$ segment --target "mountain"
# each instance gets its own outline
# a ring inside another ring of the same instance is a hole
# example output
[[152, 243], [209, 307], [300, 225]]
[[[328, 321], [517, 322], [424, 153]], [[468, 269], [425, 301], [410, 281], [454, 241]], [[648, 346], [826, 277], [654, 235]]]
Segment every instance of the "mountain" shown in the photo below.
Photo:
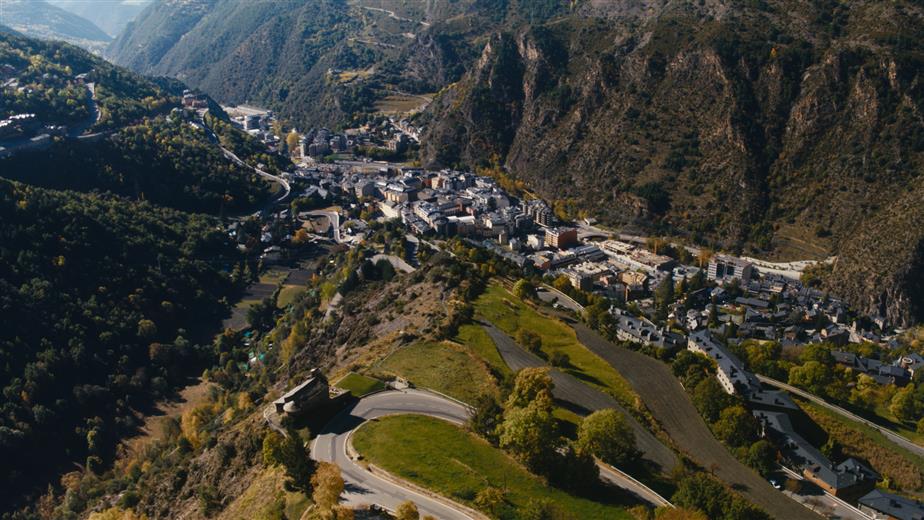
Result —
[[406, 2], [401, 0], [374, 0], [359, 2], [340, 0], [281, 0], [274, 2], [250, 2], [243, 0], [157, 0], [113, 42], [106, 53], [114, 62], [141, 73], [172, 76], [209, 93], [222, 103], [250, 102], [270, 107], [300, 126], [315, 125], [337, 125], [349, 120], [353, 113], [371, 110], [378, 99], [398, 92], [423, 93], [434, 92], [460, 77], [467, 63], [475, 59], [490, 28], [508, 25], [525, 17], [547, 17], [559, 9], [557, 0], [544, 2], [471, 0]]
[[[0, 88], [0, 119], [22, 113], [33, 113], [42, 125], [63, 125], [95, 134], [93, 138], [56, 139], [44, 148], [0, 155], [0, 176], [48, 188], [87, 191], [102, 190], [183, 210], [212, 213], [252, 210], [268, 198], [266, 184], [252, 172], [227, 160], [218, 147], [190, 114], [180, 111], [175, 89], [182, 91], [182, 86], [170, 85], [168, 89], [148, 79], [112, 65], [84, 50], [59, 42], [48, 42], [12, 35], [0, 35], [0, 62], [6, 65], [5, 73], [12, 75], [17, 85]], [[238, 144], [232, 147], [245, 158], [250, 156], [242, 148], [250, 137], [237, 130], [228, 129], [236, 135], [224, 137]]]
[[78, 15], [92, 22], [112, 37], [116, 37], [126, 26], [130, 22], [139, 15], [150, 2], [150, 0], [95, 0], [91, 1], [81, 0], [48, 0], [51, 4]]
[[894, 324], [924, 320], [924, 295], [918, 290], [924, 273], [920, 227], [921, 175], [924, 159], [924, 93], [920, 73], [924, 58], [919, 45], [924, 37], [924, 13], [914, 2], [648, 2], [645, 9], [621, 9], [613, 2], [585, 2], [572, 14], [547, 23], [494, 34], [464, 78], [441, 92], [424, 117], [423, 162], [432, 166], [460, 164], [497, 168], [555, 202], [561, 212], [577, 215], [585, 211], [613, 225], [631, 225], [717, 247], [775, 255], [781, 258], [839, 255], [826, 286], [867, 312], [887, 315]]
[[[311, 0], [264, 5], [233, 0], [158, 0], [109, 47], [110, 57], [134, 70], [177, 77], [229, 103], [252, 102], [268, 106], [300, 126], [335, 126], [376, 108], [376, 103], [393, 92], [438, 94], [417, 122], [424, 130], [421, 162], [432, 167], [464, 165], [510, 176], [551, 200], [562, 215], [592, 214], [608, 224], [679, 237], [714, 248], [748, 252], [779, 259], [839, 257], [826, 283], [833, 293], [845, 295], [863, 311], [887, 315], [895, 324], [924, 319], [924, 296], [915, 295], [910, 281], [918, 279], [920, 239], [909, 224], [887, 210], [915, 193], [924, 157], [920, 43], [924, 37], [922, 7], [917, 2], [839, 1], [621, 0], [546, 1], [480, 0], [433, 2]], [[873, 236], [881, 222], [895, 222], [901, 240], [892, 249], [869, 249], [856, 241]], [[856, 275], [888, 265], [873, 282]]]
[[194, 371], [210, 364], [211, 349], [194, 346], [210, 342], [239, 287], [231, 275], [246, 259], [229, 240], [221, 220], [205, 213], [249, 212], [263, 205], [269, 196], [265, 181], [224, 157], [214, 138], [250, 161], [254, 153], [250, 136], [226, 126], [217, 138], [205, 132], [195, 113], [181, 110], [175, 92], [184, 88], [173, 80], [156, 82], [112, 65], [82, 49], [57, 41], [44, 41], [4, 32], [0, 36], [0, 54], [5, 86], [0, 87], [0, 119], [26, 111], [33, 112], [41, 125], [59, 125], [86, 130], [78, 134], [62, 131], [43, 148], [15, 148], [23, 140], [3, 135], [0, 163], [0, 310], [5, 319], [0, 335], [0, 388], [5, 396], [0, 408], [0, 458], [7, 461], [0, 472], [0, 516], [5, 517], [77, 464], [98, 472], [112, 456], [116, 440], [138, 428], [137, 414], [155, 400], [167, 396]]
[[[115, 440], [137, 428], [136, 409], [167, 393], [184, 378], [184, 368], [201, 357], [192, 342], [205, 341], [225, 310], [220, 299], [233, 294], [233, 286], [221, 265], [236, 262], [237, 252], [221, 231], [219, 220], [112, 197], [45, 190], [0, 179], [0, 218], [3, 222], [0, 252], [0, 311], [5, 316], [0, 336], [0, 384], [5, 396], [0, 412], [0, 454], [6, 462], [0, 472], [0, 511], [22, 504], [38, 484], [78, 462], [96, 468], [110, 455]], [[151, 362], [161, 344], [167, 355]]]
[[103, 49], [111, 40], [110, 36], [92, 22], [78, 15], [63, 9], [44, 0], [4, 0], [0, 12], [0, 23], [9, 27], [25, 35], [50, 40], [63, 40], [96, 51]]

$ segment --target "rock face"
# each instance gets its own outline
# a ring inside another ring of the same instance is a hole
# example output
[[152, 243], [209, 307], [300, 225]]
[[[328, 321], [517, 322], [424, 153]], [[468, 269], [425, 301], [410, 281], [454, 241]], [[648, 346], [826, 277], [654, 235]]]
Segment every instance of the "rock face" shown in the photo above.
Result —
[[[248, 2], [241, 0], [158, 0], [109, 48], [112, 58], [145, 73], [175, 76], [227, 103], [254, 102], [269, 106], [299, 126], [341, 125], [355, 113], [374, 110], [375, 101], [392, 92], [440, 92], [418, 123], [424, 127], [423, 161], [430, 166], [504, 166], [512, 176], [573, 214], [585, 210], [612, 224], [630, 224], [723, 248], [770, 252], [781, 258], [842, 256], [834, 276], [854, 302], [870, 308], [874, 302], [899, 323], [920, 314], [891, 302], [907, 301], [912, 277], [893, 267], [876, 290], [846, 276], [858, 236], [872, 236], [880, 222], [911, 225], [886, 211], [913, 192], [923, 166], [924, 126], [921, 113], [924, 18], [920, 4], [909, 0], [795, 1], [668, 0], [502, 1], [473, 0], [412, 2], [378, 0], [374, 5], [335, 0]], [[918, 247], [909, 230], [901, 230], [903, 254]], [[895, 253], [874, 263], [892, 266]]]
[[893, 323], [904, 325], [924, 321], [924, 181], [920, 177], [915, 186], [881, 211], [877, 217], [867, 224], [858, 228], [856, 235], [845, 240], [840, 248], [841, 254], [833, 266], [832, 274], [827, 281], [827, 286], [832, 292], [848, 298], [867, 313], [884, 315]]
[[723, 247], [775, 251], [782, 256], [840, 254], [828, 286], [866, 310], [878, 310], [900, 325], [924, 318], [915, 289], [921, 285], [921, 233], [923, 193], [919, 188], [924, 146], [921, 77], [922, 52], [902, 42], [919, 41], [924, 33], [922, 10], [911, 3], [853, 2], [836, 6], [770, 1], [751, 7], [715, 1], [663, 3], [651, 2], [635, 9], [619, 8], [622, 3], [591, 2], [555, 22], [494, 34], [465, 78], [440, 95], [427, 114], [424, 162], [431, 165], [504, 165], [512, 175], [568, 210], [586, 209], [616, 224], [633, 223]]

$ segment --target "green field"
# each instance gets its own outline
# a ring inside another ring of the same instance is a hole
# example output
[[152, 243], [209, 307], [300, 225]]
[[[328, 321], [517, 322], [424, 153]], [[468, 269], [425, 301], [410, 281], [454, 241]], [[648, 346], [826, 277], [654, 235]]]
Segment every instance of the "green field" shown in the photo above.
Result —
[[338, 381], [334, 386], [338, 387], [349, 392], [356, 397], [361, 397], [370, 393], [384, 389], [385, 387], [384, 383], [376, 379], [351, 372]]
[[511, 458], [481, 439], [452, 424], [433, 418], [411, 415], [386, 417], [366, 424], [356, 431], [353, 438], [354, 447], [369, 461], [399, 476], [459, 502], [475, 507], [474, 499], [477, 492], [486, 487], [506, 488], [505, 500], [509, 513], [523, 511], [532, 500], [548, 499], [558, 506], [567, 517], [579, 519], [627, 519], [631, 518], [622, 507], [612, 504], [605, 504], [574, 496], [544, 484], [542, 480], [529, 473]]
[[924, 435], [916, 431], [916, 425], [904, 423], [896, 418], [891, 412], [889, 408], [889, 402], [883, 401], [879, 401], [875, 407], [874, 412], [877, 417], [869, 419], [893, 431], [919, 445], [924, 445]]
[[416, 386], [432, 389], [471, 404], [476, 397], [484, 393], [497, 393], [497, 388], [487, 367], [464, 347], [450, 342], [423, 342], [399, 348], [379, 364], [373, 368], [373, 374], [385, 376], [400, 376], [406, 378]]
[[563, 322], [542, 315], [499, 285], [493, 283], [475, 302], [476, 313], [494, 324], [508, 334], [514, 337], [518, 329], [526, 329], [539, 335], [542, 339], [542, 351], [548, 359], [554, 351], [568, 355], [570, 365], [562, 370], [613, 395], [620, 403], [629, 408], [637, 408], [637, 397], [626, 380], [606, 362], [590, 351], [578, 341], [573, 330]]
[[293, 302], [298, 296], [307, 290], [305, 286], [297, 285], [291, 285], [285, 284], [280, 291], [277, 300], [277, 308], [283, 309]]
[[484, 329], [484, 328], [476, 324], [467, 324], [461, 326], [455, 339], [472, 350], [472, 352], [484, 360], [498, 375], [502, 376], [513, 373], [503, 360], [494, 342]]

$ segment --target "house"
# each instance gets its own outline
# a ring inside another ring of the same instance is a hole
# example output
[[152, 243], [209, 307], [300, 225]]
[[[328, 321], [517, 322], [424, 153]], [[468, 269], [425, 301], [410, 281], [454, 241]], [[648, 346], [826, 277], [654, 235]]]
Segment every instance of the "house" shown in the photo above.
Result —
[[618, 339], [642, 344], [664, 350], [674, 350], [683, 344], [683, 336], [658, 327], [653, 323], [643, 318], [638, 318], [614, 306], [610, 312], [615, 319], [616, 334]]
[[921, 502], [875, 489], [858, 499], [859, 510], [874, 520], [924, 520], [924, 506]]
[[276, 414], [293, 416], [300, 415], [327, 403], [329, 399], [329, 383], [319, 369], [313, 368], [307, 379], [273, 402]]
[[854, 500], [870, 492], [881, 477], [866, 465], [855, 459], [849, 458], [840, 464], [835, 465], [796, 431], [786, 413], [771, 411], [753, 411], [754, 415], [761, 424], [763, 434], [778, 446], [786, 463], [802, 472], [803, 477], [836, 497], [847, 500]]
[[744, 364], [724, 346], [714, 340], [708, 329], [690, 334], [688, 338], [688, 350], [706, 355], [716, 363], [717, 370], [716, 377], [723, 388], [728, 394], [747, 393], [751, 388], [760, 389], [760, 384], [754, 376], [744, 368]]

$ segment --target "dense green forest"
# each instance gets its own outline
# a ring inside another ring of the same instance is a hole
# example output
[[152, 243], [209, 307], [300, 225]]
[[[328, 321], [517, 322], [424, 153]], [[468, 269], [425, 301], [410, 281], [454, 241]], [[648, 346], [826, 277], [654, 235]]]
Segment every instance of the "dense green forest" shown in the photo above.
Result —
[[179, 112], [167, 117], [162, 116], [128, 127], [97, 143], [61, 142], [49, 150], [38, 153], [16, 155], [0, 162], [0, 169], [6, 177], [49, 188], [85, 191], [104, 190], [183, 210], [215, 213], [248, 211], [268, 197], [268, 187], [256, 174], [234, 164], [224, 157], [217, 146], [210, 142], [204, 130], [193, 125]]
[[4, 117], [17, 113], [35, 113], [44, 124], [64, 124], [77, 122], [92, 116], [89, 109], [90, 93], [85, 84], [94, 83], [100, 112], [99, 120], [92, 126], [96, 131], [117, 128], [128, 123], [140, 121], [144, 116], [168, 110], [178, 104], [178, 100], [149, 80], [108, 63], [79, 48], [60, 42], [46, 42], [3, 33], [0, 36], [0, 64], [5, 64], [1, 77], [18, 80], [17, 86], [0, 89], [0, 116]]
[[0, 333], [0, 386], [3, 396], [0, 414], [1, 503], [11, 504], [44, 477], [49, 477], [67, 461], [85, 462], [91, 471], [98, 469], [107, 457], [115, 439], [137, 427], [134, 411], [169, 393], [206, 352], [193, 345], [206, 341], [225, 311], [226, 299], [235, 289], [228, 273], [239, 259], [218, 222], [210, 217], [193, 215], [112, 197], [52, 191], [0, 179], [0, 311], [3, 317]]

